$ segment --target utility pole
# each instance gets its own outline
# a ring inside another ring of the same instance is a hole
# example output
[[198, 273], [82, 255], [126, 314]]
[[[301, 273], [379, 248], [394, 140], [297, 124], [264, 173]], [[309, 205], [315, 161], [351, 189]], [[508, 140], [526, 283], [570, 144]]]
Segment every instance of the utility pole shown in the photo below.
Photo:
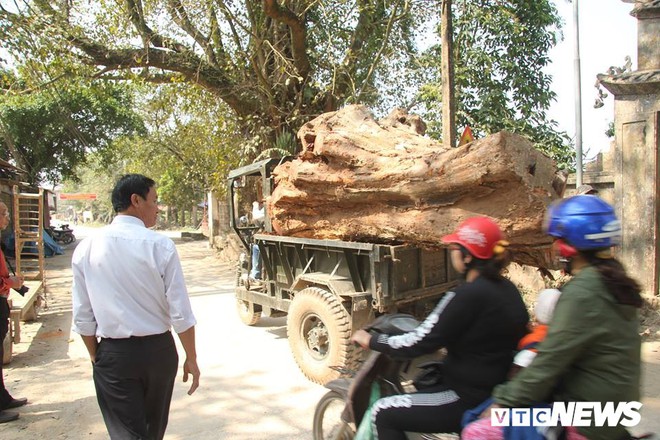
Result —
[[442, 134], [443, 144], [445, 148], [452, 148], [456, 146], [456, 127], [455, 118], [456, 110], [454, 90], [454, 72], [453, 49], [453, 30], [451, 6], [451, 0], [442, 0], [441, 15], [441, 65], [442, 87]]
[[582, 137], [581, 90], [581, 68], [579, 40], [579, 0], [573, 0], [574, 30], [575, 30], [574, 47], [574, 66], [575, 86], [574, 90], [575, 98], [575, 115], [576, 133], [575, 140], [576, 144], [575, 148], [576, 156], [576, 188], [583, 184]]

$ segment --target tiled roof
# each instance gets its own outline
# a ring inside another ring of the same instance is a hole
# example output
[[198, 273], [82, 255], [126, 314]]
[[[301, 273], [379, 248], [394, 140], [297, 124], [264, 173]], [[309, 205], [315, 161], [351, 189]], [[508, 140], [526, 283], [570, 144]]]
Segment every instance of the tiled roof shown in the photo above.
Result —
[[646, 12], [652, 9], [660, 9], [660, 0], [636, 0], [634, 9], [629, 13], [633, 16], [638, 17], [641, 15], [645, 15]]
[[17, 179], [21, 170], [16, 167], [10, 163], [4, 160], [0, 159], [0, 178], [4, 179], [15, 180]]
[[[646, 94], [655, 93], [660, 94], [660, 70], [646, 70], [642, 71], [626, 72], [614, 75], [600, 74], [598, 76], [599, 81], [609, 90], [616, 95], [619, 94]], [[656, 2], [660, 2], [660, 0], [653, 0]]]

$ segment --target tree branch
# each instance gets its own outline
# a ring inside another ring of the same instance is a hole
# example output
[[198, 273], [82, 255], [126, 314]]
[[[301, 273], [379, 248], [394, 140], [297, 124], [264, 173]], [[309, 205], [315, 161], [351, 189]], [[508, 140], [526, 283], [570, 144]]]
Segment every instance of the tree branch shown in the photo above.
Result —
[[83, 52], [88, 58], [83, 57], [83, 61], [91, 65], [105, 66], [100, 74], [112, 71], [151, 67], [179, 73], [190, 82], [198, 85], [208, 90], [225, 101], [239, 115], [249, 114], [256, 111], [259, 107], [258, 103], [251, 99], [238, 94], [235, 87], [222, 71], [212, 66], [200, 58], [189, 53], [183, 54], [159, 48], [135, 48], [111, 49], [84, 38], [71, 36], [69, 40], [72, 44]]
[[214, 53], [209, 43], [210, 39], [199, 31], [192, 23], [185, 9], [179, 0], [168, 0], [167, 3], [168, 10], [174, 22], [197, 42], [203, 49], [209, 63], [213, 65], [217, 65], [217, 61]]
[[167, 48], [179, 52], [190, 52], [186, 47], [168, 38], [163, 37], [149, 27], [144, 20], [144, 14], [141, 0], [124, 0], [128, 10], [128, 15], [129, 19], [141, 37], [145, 46], [145, 48], [151, 45], [156, 47]]
[[[397, 11], [401, 2], [402, 1], [398, 0], [394, 6], [390, 17], [387, 24], [385, 33], [382, 39], [382, 43], [380, 48], [373, 60], [358, 92], [354, 102], [359, 103], [366, 86], [367, 86], [372, 75], [381, 58], [383, 53], [389, 42], [389, 37], [397, 15]], [[409, 5], [407, 1], [404, 7], [404, 11], [408, 9]]]
[[303, 21], [299, 19], [290, 9], [281, 7], [276, 0], [264, 0], [264, 11], [268, 16], [277, 21], [286, 24], [289, 28], [291, 32], [291, 46], [294, 63], [298, 72], [299, 76], [305, 78], [309, 75], [311, 68], [308, 56], [306, 50], [306, 44], [307, 32]]

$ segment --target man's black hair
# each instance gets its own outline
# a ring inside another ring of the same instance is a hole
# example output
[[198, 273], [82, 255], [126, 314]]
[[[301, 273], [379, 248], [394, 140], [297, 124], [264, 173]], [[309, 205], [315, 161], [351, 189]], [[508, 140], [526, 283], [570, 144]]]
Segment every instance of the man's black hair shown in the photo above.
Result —
[[126, 174], [118, 180], [112, 192], [112, 196], [111, 198], [114, 211], [117, 213], [121, 212], [127, 209], [131, 206], [131, 196], [135, 194], [139, 195], [141, 198], [146, 199], [150, 189], [155, 185], [155, 180], [140, 174]]

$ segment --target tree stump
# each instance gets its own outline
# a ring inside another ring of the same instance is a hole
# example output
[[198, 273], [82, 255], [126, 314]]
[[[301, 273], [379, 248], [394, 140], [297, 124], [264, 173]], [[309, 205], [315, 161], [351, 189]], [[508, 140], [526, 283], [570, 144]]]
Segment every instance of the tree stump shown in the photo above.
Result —
[[550, 251], [551, 238], [543, 233], [542, 224], [547, 205], [562, 196], [565, 181], [552, 160], [534, 148], [529, 140], [509, 132], [500, 132], [457, 148], [446, 149], [438, 142], [422, 135], [426, 125], [418, 118], [398, 109], [379, 123], [365, 106], [348, 106], [338, 111], [323, 114], [301, 128], [298, 134], [304, 149], [297, 159], [278, 166], [274, 171], [276, 188], [268, 201], [268, 211], [275, 233], [288, 236], [382, 243], [407, 243], [433, 248], [441, 245], [441, 237], [453, 231], [462, 220], [475, 215], [487, 215], [499, 224], [509, 241], [515, 262], [547, 268], [553, 267]]

